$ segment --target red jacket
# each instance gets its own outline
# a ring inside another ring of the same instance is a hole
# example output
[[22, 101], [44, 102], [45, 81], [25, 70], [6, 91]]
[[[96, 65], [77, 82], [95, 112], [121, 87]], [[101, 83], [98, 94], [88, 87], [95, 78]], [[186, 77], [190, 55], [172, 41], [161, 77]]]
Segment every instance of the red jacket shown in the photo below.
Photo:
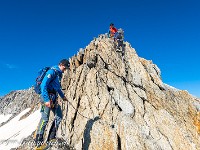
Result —
[[115, 27], [111, 26], [110, 27], [110, 37], [113, 37], [114, 35], [117, 31], [117, 29]]

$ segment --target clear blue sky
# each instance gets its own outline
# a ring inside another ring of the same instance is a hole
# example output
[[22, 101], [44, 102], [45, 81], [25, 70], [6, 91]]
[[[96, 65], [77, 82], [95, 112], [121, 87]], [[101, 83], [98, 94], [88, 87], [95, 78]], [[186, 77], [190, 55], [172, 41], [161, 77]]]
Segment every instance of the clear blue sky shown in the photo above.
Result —
[[19, 0], [0, 0], [0, 96], [7, 94], [13, 90], [27, 89], [33, 85], [38, 70], [44, 66], [51, 66], [57, 64], [60, 59], [65, 58], [69, 58], [75, 54], [79, 49], [88, 45], [91, 40], [99, 34], [107, 32], [109, 24], [113, 22], [117, 28], [122, 27], [125, 32], [125, 40], [129, 42], [136, 50], [139, 56], [152, 61], [160, 67], [163, 82], [182, 90], [187, 90], [194, 95], [200, 97], [200, 71], [199, 67], [200, 61], [200, 0], [125, 0], [121, 1], [117, 0], [112, 1], [104, 0], [93, 1], [83, 0]]

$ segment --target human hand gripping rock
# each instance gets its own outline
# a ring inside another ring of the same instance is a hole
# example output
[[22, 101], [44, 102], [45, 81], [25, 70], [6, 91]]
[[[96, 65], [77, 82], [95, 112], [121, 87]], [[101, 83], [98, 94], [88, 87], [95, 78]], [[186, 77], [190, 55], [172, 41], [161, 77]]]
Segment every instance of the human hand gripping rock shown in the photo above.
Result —
[[64, 95], [63, 101], [68, 101], [66, 97]]

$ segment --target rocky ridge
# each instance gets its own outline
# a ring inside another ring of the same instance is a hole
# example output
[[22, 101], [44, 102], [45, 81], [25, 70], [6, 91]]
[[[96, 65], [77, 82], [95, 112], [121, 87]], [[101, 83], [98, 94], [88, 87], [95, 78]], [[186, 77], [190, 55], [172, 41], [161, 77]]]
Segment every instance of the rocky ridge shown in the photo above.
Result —
[[[187, 91], [179, 90], [163, 83], [161, 79], [161, 73], [159, 68], [151, 61], [139, 57], [133, 47], [127, 42], [125, 42], [125, 55], [123, 60], [120, 52], [116, 52], [113, 40], [105, 37], [105, 35], [101, 35], [93, 40], [86, 48], [82, 49], [74, 56], [70, 60], [70, 71], [64, 73], [62, 84], [65, 94], [69, 102], [60, 102], [63, 110], [63, 119], [59, 128], [58, 137], [62, 138], [72, 147], [78, 150], [84, 149], [97, 150], [108, 149], [119, 150], [132, 149], [142, 150], [146, 149], [151, 150], [159, 149], [172, 150], [186, 149], [195, 150], [200, 150], [200, 100], [190, 95]], [[38, 104], [38, 98], [30, 89], [21, 94], [12, 93], [3, 98], [1, 112], [5, 113], [13, 113], [9, 108], [20, 105], [20, 109], [16, 107], [14, 112], [18, 112], [27, 107], [32, 106], [32, 111], [37, 110], [39, 105], [33, 106], [33, 102]], [[22, 95], [28, 96], [23, 99]]]
[[186, 91], [176, 89], [163, 83], [161, 79], [161, 73], [158, 67], [152, 62], [138, 56], [134, 48], [127, 42], [125, 42], [125, 55], [123, 60], [121, 54], [115, 50], [113, 40], [107, 38], [103, 35], [101, 35], [92, 41], [85, 49], [81, 49], [77, 55], [71, 58], [71, 71], [66, 73], [62, 83], [66, 90], [66, 95], [70, 103], [64, 104], [64, 119], [61, 126], [61, 136], [77, 149], [131, 149], [142, 149], [165, 149], [169, 150], [174, 149], [200, 149], [198, 126], [200, 120], [198, 110], [199, 99], [195, 98]]

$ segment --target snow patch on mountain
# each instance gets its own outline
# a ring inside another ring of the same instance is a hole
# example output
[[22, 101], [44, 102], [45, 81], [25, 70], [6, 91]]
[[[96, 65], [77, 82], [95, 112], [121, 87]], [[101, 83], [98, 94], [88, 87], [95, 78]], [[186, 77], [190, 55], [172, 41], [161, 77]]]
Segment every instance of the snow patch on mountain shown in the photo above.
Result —
[[[21, 143], [23, 139], [30, 135], [36, 128], [39, 122], [40, 118], [40, 111], [38, 110], [28, 116], [28, 117], [21, 120], [20, 121], [21, 116], [22, 116], [28, 112], [29, 112], [30, 108], [27, 108], [14, 118], [11, 120], [6, 124], [1, 127], [0, 128], [0, 135], [4, 135], [2, 136], [0, 136], [0, 149], [9, 150], [9, 149], [18, 147]], [[4, 120], [9, 119], [10, 115], [4, 116], [4, 118], [1, 114], [1, 116]]]
[[4, 114], [0, 115], [0, 124], [7, 121], [12, 115], [13, 114], [3, 115]]

